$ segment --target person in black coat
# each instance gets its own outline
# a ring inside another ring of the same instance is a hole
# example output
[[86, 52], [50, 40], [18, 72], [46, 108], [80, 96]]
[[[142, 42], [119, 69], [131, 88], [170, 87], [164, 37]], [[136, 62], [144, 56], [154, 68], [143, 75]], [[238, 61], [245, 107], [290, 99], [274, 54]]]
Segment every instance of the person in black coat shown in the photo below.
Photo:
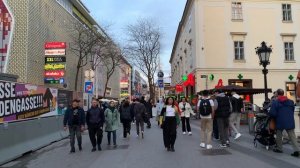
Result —
[[150, 98], [148, 102], [145, 101], [145, 97], [144, 96], [142, 97], [140, 102], [146, 107], [146, 115], [144, 117], [144, 122], [147, 123], [147, 128], [151, 128], [151, 125], [150, 118], [152, 118], [152, 99]]
[[[99, 102], [95, 99], [93, 99], [92, 102], [92, 107], [87, 111], [86, 116], [86, 122], [88, 126], [89, 135], [93, 148], [92, 147], [92, 152], [96, 151], [96, 143], [99, 151], [102, 151], [101, 146], [103, 135], [103, 125], [105, 121], [105, 118], [103, 109], [99, 108], [98, 103]], [[97, 140], [96, 138], [97, 136]]]
[[80, 106], [79, 108], [79, 103], [80, 101], [76, 99], [75, 98], [72, 102], [72, 106], [69, 107], [66, 112], [64, 116], [64, 122], [63, 120], [64, 130], [67, 130], [67, 125], [68, 125], [70, 136], [70, 141], [71, 149], [70, 153], [74, 153], [75, 151], [75, 136], [76, 134], [79, 149], [81, 152], [82, 148], [82, 140], [81, 131], [84, 131], [85, 127], [85, 115], [84, 111]]
[[131, 111], [131, 107], [130, 104], [128, 100], [125, 100], [122, 104], [122, 106], [120, 108], [120, 118], [121, 122], [123, 125], [123, 137], [126, 138], [127, 138], [127, 134], [131, 135], [130, 134], [131, 126], [131, 122], [132, 122], [134, 117], [134, 113], [132, 109]]

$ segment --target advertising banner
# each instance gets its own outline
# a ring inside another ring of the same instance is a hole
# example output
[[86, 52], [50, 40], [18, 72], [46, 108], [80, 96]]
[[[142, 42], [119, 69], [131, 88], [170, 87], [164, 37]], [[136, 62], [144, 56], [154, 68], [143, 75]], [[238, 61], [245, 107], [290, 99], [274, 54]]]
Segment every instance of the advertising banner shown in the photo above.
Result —
[[39, 116], [43, 117], [46, 116], [57, 115], [57, 96], [58, 90], [53, 88], [49, 88], [35, 85], [19, 83], [0, 81], [0, 122], [4, 122], [23, 119], [26, 119]]
[[57, 56], [55, 55], [59, 56], [63, 56], [66, 55], [66, 49], [46, 49], [45, 51], [45, 55], [48, 56]]
[[45, 49], [66, 49], [66, 42], [46, 42], [45, 45]]
[[45, 71], [44, 76], [47, 77], [52, 77], [57, 78], [64, 77], [65, 73], [65, 70], [52, 70], [50, 71]]
[[59, 56], [61, 57], [57, 56], [52, 56], [54, 57], [45, 57], [45, 64], [56, 63], [65, 63], [66, 61], [66, 57], [64, 56]]
[[93, 94], [93, 82], [85, 82], [85, 93], [92, 94]]
[[65, 69], [65, 64], [63, 63], [58, 64], [60, 63], [56, 64], [45, 64], [44, 69], [47, 70], [58, 70]]

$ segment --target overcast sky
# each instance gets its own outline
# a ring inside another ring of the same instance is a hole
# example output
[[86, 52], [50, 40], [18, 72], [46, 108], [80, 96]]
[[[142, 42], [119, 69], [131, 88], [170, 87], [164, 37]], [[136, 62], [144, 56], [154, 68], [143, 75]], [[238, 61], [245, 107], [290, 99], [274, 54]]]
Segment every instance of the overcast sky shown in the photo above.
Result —
[[187, 0], [81, 0], [87, 7], [90, 11], [92, 16], [98, 21], [100, 25], [104, 25], [105, 26], [110, 25], [109, 29], [109, 34], [112, 34], [114, 39], [121, 43], [126, 39], [126, 35], [124, 29], [128, 24], [133, 23], [139, 18], [148, 17], [157, 20], [158, 24], [163, 30], [164, 35], [162, 43], [163, 46], [161, 54], [162, 69], [168, 74], [170, 73], [170, 68], [169, 61], [178, 25], [182, 15], [186, 1]]

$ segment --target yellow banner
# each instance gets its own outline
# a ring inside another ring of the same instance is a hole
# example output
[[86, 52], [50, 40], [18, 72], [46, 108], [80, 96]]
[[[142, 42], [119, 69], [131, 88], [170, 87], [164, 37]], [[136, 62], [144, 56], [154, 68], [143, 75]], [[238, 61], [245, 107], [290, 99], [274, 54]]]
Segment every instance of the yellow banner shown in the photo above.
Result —
[[66, 65], [65, 67], [65, 64], [45, 64], [44, 69], [47, 70], [54, 70], [65, 69]]
[[84, 23], [90, 28], [92, 28], [92, 24], [81, 14], [81, 12], [76, 9], [77, 8], [73, 6], [73, 10], [72, 8], [74, 14]]

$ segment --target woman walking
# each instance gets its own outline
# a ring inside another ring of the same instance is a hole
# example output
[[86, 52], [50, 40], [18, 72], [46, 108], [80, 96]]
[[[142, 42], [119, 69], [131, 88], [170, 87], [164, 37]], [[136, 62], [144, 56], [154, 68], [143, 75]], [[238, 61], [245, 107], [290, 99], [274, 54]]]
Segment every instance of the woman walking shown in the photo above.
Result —
[[188, 132], [188, 135], [192, 135], [190, 123], [190, 117], [192, 113], [192, 115], [196, 115], [193, 111], [193, 110], [191, 106], [187, 101], [186, 103], [186, 98], [184, 98], [186, 97], [182, 98], [180, 104], [179, 102], [179, 107], [181, 110], [181, 115], [182, 127], [182, 131], [185, 136], [186, 132]]
[[165, 148], [167, 148], [167, 151], [170, 151], [175, 152], [175, 148], [174, 147], [176, 139], [177, 133], [176, 129], [177, 129], [180, 123], [178, 109], [175, 105], [175, 102], [173, 98], [171, 97], [170, 97], [166, 99], [166, 102], [164, 108], [163, 108], [161, 113], [162, 121], [161, 126], [163, 130], [163, 136]]
[[117, 147], [116, 138], [116, 130], [118, 129], [120, 120], [120, 115], [117, 109], [116, 107], [115, 109], [115, 105], [114, 101], [110, 101], [109, 106], [105, 111], [105, 124], [106, 126], [105, 131], [107, 132], [108, 144], [109, 145], [111, 145], [111, 134], [113, 134], [113, 142], [114, 147]]
[[133, 122], [134, 115], [133, 111], [131, 109], [130, 104], [128, 100], [127, 100], [125, 101], [124, 101], [120, 109], [120, 116], [121, 122], [123, 125], [123, 138], [127, 138], [128, 133], [130, 136], [131, 124], [132, 120]]

